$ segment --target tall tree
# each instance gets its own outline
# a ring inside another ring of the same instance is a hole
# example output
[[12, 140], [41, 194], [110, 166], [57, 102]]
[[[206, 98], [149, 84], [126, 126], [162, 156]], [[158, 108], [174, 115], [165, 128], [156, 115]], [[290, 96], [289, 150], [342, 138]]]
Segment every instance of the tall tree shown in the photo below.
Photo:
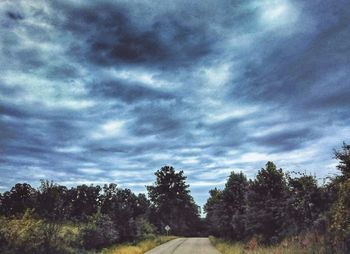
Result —
[[300, 174], [299, 172], [300, 177], [287, 177], [288, 181], [289, 193], [287, 200], [288, 205], [286, 207], [288, 215], [288, 227], [291, 234], [297, 234], [311, 227], [322, 211], [325, 210], [323, 202], [324, 202], [321, 190], [317, 185], [317, 181], [316, 178], [310, 175]]
[[69, 190], [68, 195], [71, 201], [71, 216], [77, 219], [85, 219], [89, 216], [91, 216], [97, 212], [100, 204], [100, 193], [101, 189], [100, 186], [94, 186], [92, 185], [88, 186], [84, 184], [76, 187]]
[[213, 189], [209, 191], [209, 195], [210, 195], [205, 205], [204, 206], [204, 210], [206, 214], [206, 223], [209, 229], [208, 232], [217, 236], [221, 236], [224, 237], [223, 233], [222, 232], [223, 224], [222, 215], [223, 211], [222, 204], [223, 206], [222, 197], [222, 191], [216, 188]]
[[232, 172], [226, 184], [222, 194], [223, 210], [223, 219], [227, 222], [223, 225], [226, 225], [224, 232], [225, 236], [233, 240], [239, 240], [244, 238], [245, 226], [246, 199], [246, 195], [248, 188], [248, 182], [246, 176], [242, 172], [238, 173]]
[[168, 224], [171, 228], [173, 234], [184, 235], [189, 235], [194, 234], [199, 224], [199, 208], [195, 203], [189, 191], [189, 185], [186, 184], [186, 178], [183, 171], [175, 172], [174, 168], [170, 166], [164, 166], [155, 173], [156, 180], [153, 186], [147, 186], [148, 194], [151, 201], [153, 214], [152, 220], [158, 227], [158, 229], [164, 232], [164, 227]]
[[238, 173], [232, 172], [230, 175], [223, 191], [218, 190], [216, 188], [210, 191], [210, 196], [204, 207], [207, 217], [207, 223], [213, 228], [212, 233], [231, 240], [242, 240], [245, 236], [246, 205], [246, 194], [249, 186], [247, 178], [242, 172]]
[[248, 212], [247, 224], [247, 228], [251, 235], [257, 234], [261, 237], [261, 241], [267, 243], [278, 241], [283, 233], [283, 227], [286, 220], [284, 209], [285, 207], [285, 202], [287, 191], [287, 187], [285, 177], [282, 169], [277, 169], [275, 164], [272, 162], [267, 162], [266, 167], [260, 170], [257, 175], [255, 180], [251, 184], [248, 195], [247, 214]]
[[[104, 194], [102, 197], [101, 212], [103, 214], [107, 214], [112, 220], [118, 229], [120, 235], [120, 239], [123, 241], [133, 240], [137, 234], [137, 229], [138, 231], [136, 220], [141, 216], [147, 213], [149, 206], [149, 202], [145, 196], [141, 194], [137, 196], [128, 189], [119, 189], [116, 184], [111, 184], [103, 186]], [[147, 222], [147, 217], [143, 219]]]
[[69, 214], [71, 206], [70, 205], [70, 200], [68, 200], [68, 190], [65, 186], [61, 186], [47, 180], [41, 180], [41, 186], [40, 184], [37, 200], [36, 212], [42, 217], [52, 220], [61, 220], [65, 218]]

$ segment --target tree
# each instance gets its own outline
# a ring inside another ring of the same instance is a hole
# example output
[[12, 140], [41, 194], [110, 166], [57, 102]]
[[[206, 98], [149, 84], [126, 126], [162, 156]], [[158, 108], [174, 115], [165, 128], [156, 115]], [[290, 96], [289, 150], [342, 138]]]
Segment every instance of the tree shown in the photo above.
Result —
[[213, 234], [217, 236], [221, 236], [224, 237], [223, 233], [222, 232], [223, 225], [222, 216], [223, 209], [222, 208], [222, 191], [216, 188], [215, 188], [209, 191], [210, 195], [205, 205], [204, 206], [204, 210], [206, 214], [206, 224], [208, 225], [209, 229], [209, 233]]
[[138, 193], [137, 199], [136, 210], [135, 212], [137, 216], [142, 215], [149, 216], [150, 208], [151, 203], [150, 202], [147, 198], [145, 194], [141, 193], [139, 195]]
[[285, 202], [287, 191], [287, 187], [285, 177], [282, 168], [278, 170], [273, 162], [267, 162], [266, 167], [258, 171], [256, 178], [251, 184], [248, 194], [247, 205], [247, 228], [248, 232], [251, 236], [258, 235], [263, 243], [270, 243], [275, 242], [283, 236], [284, 226], [286, 221], [285, 206]]
[[4, 198], [1, 192], [0, 194], [0, 215], [4, 215], [4, 211], [5, 207], [4, 208], [3, 201]]
[[84, 185], [80, 185], [75, 188], [71, 188], [68, 192], [68, 196], [71, 201], [71, 208], [70, 215], [75, 218], [79, 220], [83, 220], [92, 215], [96, 213], [100, 204], [100, 193], [101, 189], [100, 186], [96, 186], [90, 185], [91, 186]]
[[21, 184], [17, 183], [9, 192], [5, 192], [3, 198], [2, 202], [3, 204], [3, 211], [6, 216], [16, 215], [20, 215], [25, 213], [26, 209], [31, 209], [35, 207], [37, 193], [36, 190], [26, 183]]
[[[102, 197], [101, 212], [103, 214], [107, 214], [111, 219], [114, 223], [117, 228], [120, 235], [120, 240], [125, 241], [132, 240], [136, 238], [138, 234], [138, 225], [137, 221], [141, 215], [142, 216], [147, 213], [149, 207], [149, 203], [145, 196], [141, 194], [137, 196], [128, 189], [118, 189], [116, 184], [111, 184], [103, 186], [104, 194]], [[144, 216], [144, 220], [148, 220], [148, 218]]]
[[68, 196], [68, 189], [64, 186], [60, 186], [51, 182], [47, 180], [41, 180], [41, 186], [40, 184], [37, 200], [36, 212], [43, 218], [46, 218], [52, 220], [62, 220], [67, 216], [69, 212], [71, 207], [69, 203]]
[[338, 159], [339, 163], [337, 167], [340, 170], [341, 174], [338, 178], [334, 179], [334, 184], [336, 185], [337, 195], [337, 199], [333, 205], [331, 209], [330, 217], [331, 229], [333, 236], [334, 241], [341, 245], [342, 249], [346, 252], [350, 251], [350, 146], [343, 142], [343, 146], [341, 151], [335, 151], [335, 158]]
[[342, 182], [340, 186], [339, 197], [333, 205], [331, 211], [331, 216], [330, 220], [331, 224], [330, 226], [331, 232], [333, 236], [334, 242], [338, 244], [345, 251], [343, 252], [349, 253], [350, 249], [350, 178], [349, 178]]
[[244, 238], [245, 226], [246, 199], [246, 195], [248, 188], [248, 182], [246, 176], [242, 172], [238, 173], [232, 172], [228, 180], [222, 193], [223, 210], [223, 215], [222, 219], [226, 220], [225, 226], [223, 232], [225, 236], [232, 240], [240, 240]]
[[313, 224], [318, 218], [321, 213], [325, 210], [324, 201], [321, 190], [317, 185], [317, 181], [315, 177], [309, 175], [299, 174], [302, 176], [293, 178], [289, 176], [288, 177], [289, 196], [287, 200], [288, 207], [286, 207], [288, 215], [288, 227], [291, 234], [297, 234], [313, 226]]
[[339, 169], [341, 173], [344, 178], [347, 179], [350, 177], [350, 145], [349, 145], [344, 142], [342, 148], [342, 150], [336, 150], [334, 151], [335, 157], [339, 162], [339, 164], [337, 165], [338, 171]]
[[177, 173], [173, 167], [169, 166], [164, 166], [155, 173], [156, 181], [153, 186], [147, 186], [148, 194], [151, 201], [152, 211], [152, 220], [159, 230], [164, 232], [164, 227], [168, 224], [171, 228], [173, 234], [184, 235], [189, 235], [194, 234], [200, 222], [199, 217], [199, 208], [195, 203], [189, 191], [189, 185], [186, 184], [186, 178], [183, 171]]

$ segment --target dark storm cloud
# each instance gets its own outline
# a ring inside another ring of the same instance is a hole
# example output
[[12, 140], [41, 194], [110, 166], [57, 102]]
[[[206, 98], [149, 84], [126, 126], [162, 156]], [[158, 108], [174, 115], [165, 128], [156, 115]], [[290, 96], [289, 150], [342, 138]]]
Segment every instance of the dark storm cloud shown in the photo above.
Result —
[[333, 170], [330, 151], [348, 138], [350, 118], [350, 94], [348, 72], [350, 65], [350, 3], [346, 1], [291, 1], [287, 0], [215, 1], [68, 1], [15, 1], [0, 2], [0, 153], [0, 186], [8, 186], [22, 180], [37, 184], [39, 178], [48, 178], [67, 184], [116, 182], [139, 191], [154, 180], [153, 172], [167, 163], [185, 171], [198, 201], [204, 202], [203, 192], [218, 185], [222, 186], [231, 169], [241, 170], [251, 176], [269, 160], [274, 160], [280, 167], [293, 168], [323, 169], [318, 174], [325, 176]]
[[2, 130], [2, 146], [4, 150], [8, 149], [18, 156], [23, 155], [33, 155], [33, 157], [39, 157], [43, 155], [49, 155], [54, 151], [54, 147], [69, 142], [73, 140], [77, 141], [81, 136], [82, 129], [78, 132], [75, 127], [75, 124], [70, 121], [52, 120], [47, 121], [47, 120], [34, 119], [30, 118], [26, 120], [10, 117], [0, 121], [0, 126]]
[[303, 128], [301, 129], [286, 129], [279, 131], [260, 137], [256, 138], [254, 141], [258, 144], [266, 146], [273, 147], [277, 153], [277, 151], [289, 151], [294, 150], [302, 146], [304, 142], [313, 140], [319, 137], [316, 132], [318, 131], [309, 128]]
[[22, 15], [18, 12], [7, 11], [6, 14], [8, 18], [15, 20], [20, 20], [24, 19], [23, 15]]
[[[103, 3], [88, 5], [82, 7], [67, 3], [64, 4], [58, 3], [59, 8], [63, 8], [66, 20], [62, 27], [73, 33], [87, 44], [83, 46], [74, 42], [71, 46], [71, 53], [80, 57], [82, 53], [91, 61], [99, 65], [106, 66], [129, 64], [147, 64], [161, 66], [165, 69], [175, 65], [188, 65], [210, 53], [213, 39], [203, 24], [195, 25], [189, 23], [177, 17], [177, 13], [172, 13], [160, 14], [154, 21], [149, 24], [143, 24], [141, 20], [133, 19], [131, 12], [132, 7], [143, 9], [145, 8], [143, 4], [136, 6], [118, 3], [108, 2]], [[143, 15], [147, 15], [146, 11]]]

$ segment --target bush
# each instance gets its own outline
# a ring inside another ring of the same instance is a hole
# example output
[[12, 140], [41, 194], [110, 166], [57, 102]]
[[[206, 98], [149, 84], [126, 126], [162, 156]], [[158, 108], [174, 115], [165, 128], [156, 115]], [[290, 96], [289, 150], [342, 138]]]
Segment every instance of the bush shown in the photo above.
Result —
[[331, 231], [333, 235], [334, 244], [341, 249], [345, 251], [350, 251], [350, 178], [340, 184], [340, 190], [338, 200], [334, 204], [331, 210]]
[[151, 239], [155, 238], [156, 230], [155, 226], [148, 221], [145, 217], [141, 216], [142, 217], [137, 218], [135, 222], [136, 228], [136, 237], [139, 239]]
[[38, 254], [43, 253], [69, 253], [68, 248], [66, 248], [65, 237], [60, 234], [60, 226], [56, 224], [46, 222], [46, 221], [33, 218], [31, 210], [27, 210], [21, 218], [17, 219], [1, 219], [0, 242], [2, 240], [1, 251], [5, 253], [34, 253]]
[[7, 241], [5, 235], [6, 237], [6, 218], [2, 217], [0, 217], [0, 226], [1, 224], [0, 231], [0, 251], [1, 251], [3, 247], [8, 245]]
[[87, 249], [95, 249], [99, 248], [118, 242], [119, 238], [119, 233], [109, 216], [98, 213], [91, 217], [88, 223], [83, 226], [82, 227], [80, 232], [82, 240], [83, 247]]

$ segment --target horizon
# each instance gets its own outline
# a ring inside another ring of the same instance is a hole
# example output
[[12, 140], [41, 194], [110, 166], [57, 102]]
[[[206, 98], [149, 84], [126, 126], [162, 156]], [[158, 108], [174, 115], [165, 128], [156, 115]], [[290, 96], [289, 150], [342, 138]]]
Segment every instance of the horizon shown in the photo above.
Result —
[[[121, 185], [115, 182], [80, 182], [75, 183], [65, 182], [58, 182], [54, 180], [50, 179], [39, 179], [37, 183], [30, 183], [25, 180], [17, 182], [21, 184], [27, 183], [31, 185], [34, 189], [39, 190], [42, 183], [42, 181], [47, 181], [59, 186], [63, 186], [69, 188], [67, 189], [75, 188], [82, 185], [91, 186], [100, 186], [101, 188], [105, 185], [116, 184], [118, 189], [129, 189], [136, 194], [145, 194], [147, 198], [149, 198], [147, 186], [152, 186], [156, 183], [154, 178], [152, 182], [144, 186], [144, 190], [134, 191], [131, 187]], [[204, 218], [205, 214], [203, 208], [208, 199], [209, 195], [209, 191], [214, 189], [223, 190], [231, 173], [242, 173], [246, 176], [248, 180], [254, 180], [258, 171], [265, 168], [266, 164], [264, 166], [257, 170], [255, 174], [251, 176], [246, 175], [245, 173], [241, 171], [233, 170], [220, 182], [216, 185], [209, 189], [207, 193], [197, 193], [197, 201], [195, 197], [194, 198], [195, 203], [199, 206], [201, 218]], [[284, 174], [286, 175], [288, 174], [293, 177], [303, 176], [310, 176], [314, 177], [320, 187], [321, 186], [326, 183], [329, 177], [339, 176], [340, 174], [338, 170], [333, 175], [329, 175], [322, 178], [316, 176], [317, 175], [307, 171], [308, 170], [300, 171], [288, 170], [284, 168], [281, 168], [276, 165], [278, 169], [282, 169]], [[186, 178], [186, 183], [189, 185], [188, 189], [190, 192], [191, 196], [193, 196], [192, 185], [188, 180], [185, 170], [181, 169], [174, 168], [176, 173], [183, 171]], [[152, 175], [155, 177], [155, 172], [159, 170], [164, 167], [168, 166], [172, 167], [172, 165], [163, 165], [158, 169], [154, 171]], [[10, 191], [13, 186], [9, 186], [9, 188], [2, 191], [0, 191], [0, 194]], [[200, 182], [199, 186], [202, 187]], [[193, 187], [196, 188], [196, 185]], [[100, 191], [103, 193], [103, 190]]]
[[202, 1], [198, 2], [176, 1], [98, 1], [34, 1], [17, 0], [0, 2], [0, 41], [2, 45], [0, 55], [0, 192], [8, 191], [16, 182], [26, 182], [37, 188], [43, 178], [71, 187], [81, 184], [99, 184], [116, 183], [118, 187], [131, 189], [134, 193], [146, 193], [145, 186], [154, 183], [154, 172], [165, 165], [171, 165], [177, 170], [183, 170], [195, 202], [202, 207], [214, 186], [222, 189], [231, 171], [242, 172], [250, 179], [270, 160], [285, 171], [304, 171], [321, 179], [338, 173], [332, 150], [340, 148], [343, 142], [349, 142], [350, 124], [350, 86], [348, 77], [350, 53], [350, 1], [290, 1], [286, 0], [246, 1]]

